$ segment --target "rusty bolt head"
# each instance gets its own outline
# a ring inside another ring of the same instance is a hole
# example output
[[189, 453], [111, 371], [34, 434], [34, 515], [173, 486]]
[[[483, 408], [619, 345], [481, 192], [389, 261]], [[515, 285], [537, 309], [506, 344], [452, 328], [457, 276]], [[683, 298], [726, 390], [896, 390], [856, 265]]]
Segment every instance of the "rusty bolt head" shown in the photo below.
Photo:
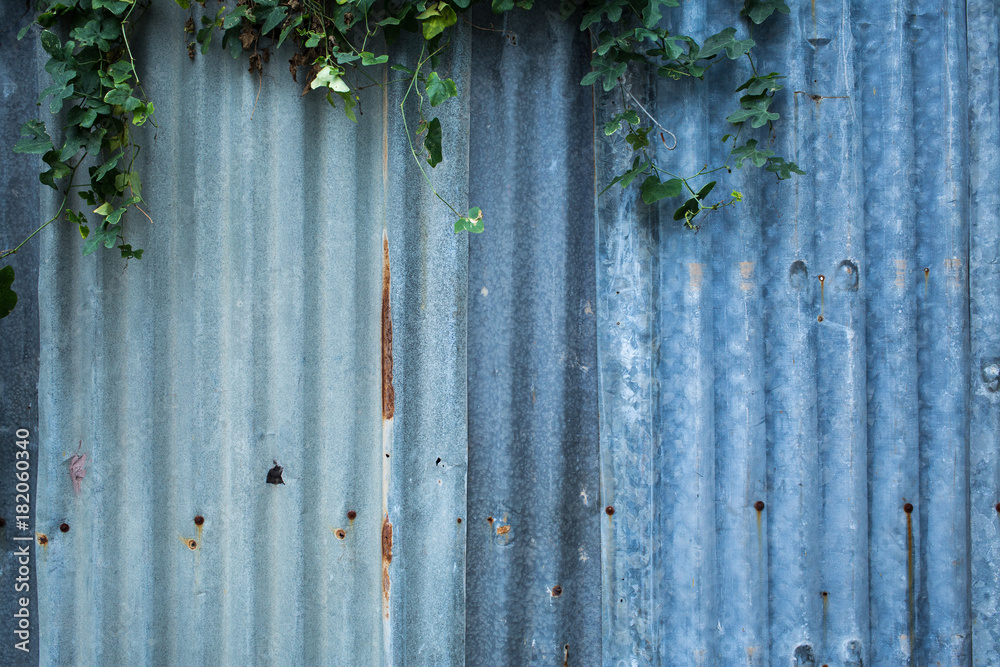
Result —
[[765, 503], [759, 500], [754, 503], [754, 508], [759, 512], [763, 511], [765, 507]]
[[910, 503], [905, 503], [903, 507], [904, 512], [908, 514], [912, 513], [913, 509], [913, 505]]
[[195, 525], [200, 526], [204, 525], [204, 517], [200, 515], [198, 515], [194, 517], [194, 521]]
[[556, 585], [552, 587], [551, 592], [552, 597], [558, 597], [563, 593], [562, 588], [560, 585]]
[[610, 505], [605, 508], [605, 513], [609, 516], [613, 515], [615, 512], [615, 508]]
[[61, 532], [65, 533], [69, 531], [70, 530], [70, 526], [66, 523], [62, 523], [59, 528]]
[[347, 512], [347, 516], [349, 520], [353, 520], [357, 517], [357, 512], [354, 510], [350, 510]]

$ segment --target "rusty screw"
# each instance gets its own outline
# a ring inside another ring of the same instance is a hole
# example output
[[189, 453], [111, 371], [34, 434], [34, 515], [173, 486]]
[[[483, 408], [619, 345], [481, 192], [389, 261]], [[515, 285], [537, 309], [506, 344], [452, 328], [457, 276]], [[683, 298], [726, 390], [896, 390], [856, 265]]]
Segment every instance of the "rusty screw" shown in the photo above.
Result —
[[905, 503], [903, 507], [904, 512], [908, 514], [912, 513], [913, 509], [913, 505], [910, 503]]
[[66, 523], [62, 523], [59, 528], [61, 532], [65, 533], [69, 531], [70, 530], [70, 526]]
[[615, 512], [615, 508], [610, 505], [605, 508], [605, 513], [609, 516], [613, 515]]
[[204, 517], [200, 515], [198, 515], [194, 517], [194, 521], [195, 525], [200, 526], [204, 525]]
[[353, 520], [356, 518], [357, 514], [355, 510], [350, 510], [347, 512], [347, 516], [349, 520]]
[[759, 512], [763, 511], [765, 507], [765, 503], [759, 500], [754, 503], [754, 508]]
[[556, 585], [552, 587], [551, 593], [552, 597], [559, 597], [562, 593], [562, 588], [560, 585]]

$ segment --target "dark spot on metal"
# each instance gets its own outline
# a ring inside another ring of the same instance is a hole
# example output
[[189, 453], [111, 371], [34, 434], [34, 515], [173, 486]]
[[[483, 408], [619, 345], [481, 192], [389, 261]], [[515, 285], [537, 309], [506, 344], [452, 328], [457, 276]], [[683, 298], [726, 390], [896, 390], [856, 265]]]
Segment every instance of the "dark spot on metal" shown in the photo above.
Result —
[[185, 542], [190, 550], [194, 550], [197, 549], [197, 542], [193, 539], [189, 539]]
[[982, 379], [985, 384], [988, 391], [995, 394], [1000, 388], [1000, 359], [994, 358], [983, 361], [981, 373]]
[[929, 267], [925, 267], [923, 270], [925, 276], [926, 278], [929, 274]]
[[195, 525], [200, 526], [204, 525], [204, 517], [200, 515], [198, 515], [194, 517], [194, 521]]
[[551, 592], [552, 597], [557, 597], [561, 596], [562, 592], [562, 588], [560, 585], [556, 585], [552, 587]]
[[805, 286], [808, 275], [807, 267], [804, 261], [800, 260], [796, 260], [791, 265], [789, 272], [789, 280], [790, 284], [793, 289], [801, 289]]
[[0, 527], [4, 527], [6, 524], [5, 519], [1, 518], [0, 519]]
[[908, 514], [912, 513], [913, 509], [913, 505], [910, 503], [905, 503], [903, 507], [904, 512]]
[[390, 302], [390, 271], [388, 239], [385, 233], [383, 239], [383, 274], [381, 324], [382, 390], [382, 411], [384, 419], [391, 419], [394, 414], [393, 364], [392, 349], [392, 324]]
[[822, 591], [821, 594], [821, 596], [825, 598], [828, 597], [828, 592], [826, 591]]
[[759, 500], [754, 503], [754, 508], [759, 512], [763, 511], [765, 507], [765, 503]]
[[614, 514], [616, 509], [612, 506], [610, 505], [605, 508], [605, 510], [606, 514], [610, 516]]
[[492, 524], [494, 520], [492, 516], [488, 516], [490, 517], [487, 517], [487, 522]]
[[794, 652], [794, 664], [799, 665], [815, 665], [815, 660], [813, 650], [811, 645], [807, 644], [797, 646]]
[[460, 517], [457, 518], [457, 523], [460, 524], [462, 523], [462, 518]]
[[386, 453], [385, 456], [386, 458], [390, 458], [390, 454]]
[[37, 536], [38, 543], [43, 546], [46, 546], [48, 541], [47, 535], [40, 533]]
[[[816, 48], [827, 45], [831, 42], [831, 38], [810, 38], [806, 40]], [[813, 95], [809, 97], [817, 98], [821, 96]]]
[[354, 510], [348, 510], [347, 515], [348, 519], [353, 521], [356, 517], [358, 513]]
[[817, 321], [819, 322], [823, 322], [824, 321], [824, 317], [821, 315], [817, 317]]
[[343, 540], [346, 536], [346, 532], [342, 529], [337, 529], [336, 531], [335, 529], [335, 534], [338, 539]]
[[615, 325], [619, 325], [620, 327], [620, 321], [615, 323], [617, 324]]
[[569, 652], [569, 645], [568, 643], [564, 645], [564, 663], [563, 667], [568, 667], [569, 663], [569, 658], [568, 660]]
[[68, 532], [70, 530], [70, 526], [66, 523], [62, 523], [59, 527], [60, 531], [64, 533]]
[[825, 276], [821, 274], [822, 275], [818, 275], [818, 278], [819, 282], [823, 283], [825, 280]]
[[441, 461], [441, 459], [439, 456], [436, 460], [435, 465], [439, 465]]
[[280, 484], [284, 484], [282, 477], [283, 467], [277, 464], [276, 460], [273, 460], [274, 466], [267, 472], [266, 483], [275, 485]]
[[[1000, 503], [997, 503], [995, 506], [995, 510], [999, 513], [1000, 513]], [[0, 520], [0, 526], [4, 525], [3, 524], [3, 520], [1, 518]]]
[[839, 290], [848, 291], [857, 291], [859, 284], [859, 271], [857, 265], [852, 261], [846, 259], [840, 262], [836, 276], [836, 285]]

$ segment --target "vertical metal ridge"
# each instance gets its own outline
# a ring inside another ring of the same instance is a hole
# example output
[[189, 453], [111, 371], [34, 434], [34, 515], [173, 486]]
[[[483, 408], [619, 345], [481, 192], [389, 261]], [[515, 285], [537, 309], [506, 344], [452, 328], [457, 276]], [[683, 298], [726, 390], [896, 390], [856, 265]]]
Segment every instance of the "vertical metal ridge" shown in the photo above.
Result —
[[970, 135], [970, 227], [969, 286], [971, 346], [970, 355], [970, 452], [971, 596], [972, 652], [974, 666], [988, 665], [997, 663], [996, 647], [1000, 644], [1000, 559], [994, 546], [1000, 538], [1000, 437], [997, 429], [1000, 380], [1000, 301], [996, 287], [1000, 280], [996, 259], [1000, 254], [1000, 198], [992, 184], [993, 176], [1000, 167], [1000, 72], [997, 67], [1000, 56], [1000, 25], [996, 6], [989, 3], [969, 3], [967, 7]]
[[922, 662], [965, 663], [971, 659], [971, 630], [969, 612], [968, 436], [969, 354], [968, 263], [969, 254], [967, 57], [965, 34], [965, 3], [916, 3], [910, 31], [913, 46], [928, 57], [914, 59], [914, 131], [916, 151], [917, 258], [927, 270], [922, 291], [918, 289], [918, 384], [920, 447], [920, 502], [914, 504], [924, 538], [918, 551], [922, 566], [917, 627]]
[[[598, 664], [599, 566], [598, 528], [603, 517], [598, 485], [593, 268], [591, 148], [579, 138], [593, 136], [593, 118], [586, 106], [588, 90], [578, 85], [586, 70], [587, 39], [548, 7], [531, 16], [516, 11], [502, 17], [507, 34], [479, 36], [473, 51], [471, 124], [470, 201], [484, 210], [487, 232], [469, 239], [468, 328], [469, 510], [467, 604], [468, 641], [465, 661], [471, 665], [561, 663], [569, 652], [571, 664]], [[483, 11], [471, 16], [476, 25], [487, 26], [501, 19]]]

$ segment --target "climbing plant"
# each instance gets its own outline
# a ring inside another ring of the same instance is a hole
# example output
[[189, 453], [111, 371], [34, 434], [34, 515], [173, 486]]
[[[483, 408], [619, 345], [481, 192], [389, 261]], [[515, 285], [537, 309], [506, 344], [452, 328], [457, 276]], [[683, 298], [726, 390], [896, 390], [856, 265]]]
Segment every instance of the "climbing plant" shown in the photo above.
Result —
[[[580, 83], [619, 93], [623, 109], [603, 126], [605, 136], [621, 132], [634, 154], [628, 168], [605, 186], [636, 187], [646, 204], [675, 198], [674, 219], [695, 230], [706, 213], [741, 201], [739, 191], [715, 199], [713, 173], [752, 164], [773, 173], [779, 181], [804, 172], [769, 148], [772, 126], [779, 116], [771, 107], [783, 75], [756, 69], [752, 28], [777, 13], [790, 13], [784, 0], [744, 0], [741, 13], [747, 22], [710, 35], [692, 37], [664, 28], [663, 10], [679, 6], [678, 0], [562, 0], [559, 9], [564, 21], [577, 15], [580, 29], [589, 31], [593, 48], [591, 70]], [[459, 93], [455, 81], [438, 71], [442, 54], [448, 49], [451, 29], [477, 0], [239, 0], [224, 3], [202, 0], [174, 0], [181, 10], [189, 57], [206, 56], [214, 42], [234, 58], [247, 58], [248, 70], [259, 74], [282, 46], [291, 52], [290, 75], [305, 86], [303, 93], [318, 93], [355, 123], [360, 90], [366, 86], [401, 85], [405, 91], [399, 109], [410, 150], [423, 175], [444, 160], [442, 126], [434, 109]], [[0, 253], [0, 258], [17, 252], [30, 238], [58, 219], [78, 227], [86, 256], [101, 247], [118, 249], [124, 259], [141, 259], [143, 251], [126, 242], [126, 221], [137, 214], [147, 218], [136, 160], [139, 150], [133, 127], [155, 123], [155, 108], [139, 81], [131, 47], [133, 32], [150, 0], [46, 0], [32, 22], [19, 32], [19, 40], [37, 26], [37, 36], [48, 58], [44, 68], [52, 80], [38, 99], [55, 117], [55, 133], [39, 118], [26, 121], [13, 152], [41, 155], [40, 181], [62, 194], [56, 213], [16, 247]], [[724, 118], [732, 128], [722, 139], [728, 149], [724, 161], [685, 175], [657, 158], [656, 143], [671, 151], [680, 140], [650, 114], [624, 83], [628, 68], [644, 67], [667, 80], [701, 79], [719, 62], [746, 58], [752, 75], [735, 90], [737, 107]], [[454, 231], [483, 232], [484, 212], [476, 206], [460, 209], [433, 192], [455, 214]], [[399, 62], [393, 46], [404, 32], [419, 34], [424, 44], [414, 62]], [[0, 268], [0, 318], [14, 308], [13, 268]], [[531, 11], [534, 0], [490, 0], [493, 12]], [[415, 101], [416, 119], [405, 117], [409, 100]]]

